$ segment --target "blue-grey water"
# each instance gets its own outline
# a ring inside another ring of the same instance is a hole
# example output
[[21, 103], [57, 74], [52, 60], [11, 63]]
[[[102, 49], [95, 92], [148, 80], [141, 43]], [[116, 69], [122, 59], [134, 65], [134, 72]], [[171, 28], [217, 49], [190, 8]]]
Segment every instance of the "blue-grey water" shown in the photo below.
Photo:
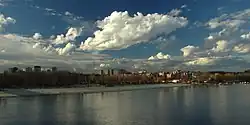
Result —
[[28, 97], [1, 99], [0, 104], [0, 125], [250, 125], [250, 85], [234, 85], [232, 86], [201, 88], [172, 88], [147, 90], [120, 92], [114, 92], [79, 95], [42, 96], [40, 97]]

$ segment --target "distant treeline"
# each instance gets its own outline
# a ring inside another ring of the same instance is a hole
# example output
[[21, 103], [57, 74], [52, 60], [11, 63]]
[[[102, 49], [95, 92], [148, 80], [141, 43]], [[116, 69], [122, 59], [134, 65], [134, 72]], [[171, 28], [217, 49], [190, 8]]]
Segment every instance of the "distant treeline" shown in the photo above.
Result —
[[51, 87], [68, 86], [86, 83], [88, 83], [100, 82], [100, 80], [98, 80], [99, 76], [93, 77], [96, 79], [91, 79], [92, 75], [88, 74], [82, 74], [66, 72], [18, 72], [16, 73], [4, 73], [0, 75], [0, 87], [3, 88], [40, 88]]
[[235, 82], [239, 81], [250, 82], [250, 73], [248, 72], [210, 72], [206, 73], [202, 73], [194, 80], [207, 81], [211, 83], [226, 82]]
[[71, 87], [77, 85], [86, 86], [97, 85], [104, 85], [108, 86], [130, 84], [144, 84], [161, 83], [163, 82], [167, 83], [174, 79], [179, 79], [183, 83], [191, 83], [195, 82], [201, 83], [206, 81], [207, 82], [214, 84], [221, 82], [235, 82], [239, 81], [250, 82], [250, 73], [248, 72], [235, 73], [217, 72], [205, 72], [199, 73], [195, 76], [181, 77], [181, 75], [177, 75], [167, 79], [167, 73], [163, 76], [156, 73], [150, 75], [142, 74], [128, 74], [122, 73], [115, 75], [110, 75], [90, 74], [74, 73], [65, 71], [47, 72], [42, 72], [15, 72], [13, 73], [7, 72], [0, 74], [0, 88], [43, 88], [66, 87]]
[[130, 76], [119, 75], [109, 76], [97, 74], [83, 74], [79, 73], [63, 72], [17, 72], [15, 73], [6, 73], [0, 74], [0, 88], [41, 88], [62, 87], [68, 87], [76, 85], [87, 85], [85, 86], [92, 85], [97, 85], [95, 84], [101, 85], [127, 84], [126, 83], [132, 84], [136, 84], [140, 83], [140, 84], [152, 82], [148, 77], [136, 75]]
[[233, 74], [218, 74], [213, 76], [212, 78], [216, 81], [220, 82], [227, 81], [243, 81], [250, 82], [250, 73], [237, 73]]

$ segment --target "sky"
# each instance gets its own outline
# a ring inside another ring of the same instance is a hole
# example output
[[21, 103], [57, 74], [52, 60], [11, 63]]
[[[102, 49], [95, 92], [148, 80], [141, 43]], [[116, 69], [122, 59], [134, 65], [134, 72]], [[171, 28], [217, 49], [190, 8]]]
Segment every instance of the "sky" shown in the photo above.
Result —
[[44, 67], [49, 67], [56, 66], [60, 69], [64, 70], [84, 72], [91, 72], [109, 68], [122, 68], [131, 71], [145, 70], [152, 71], [192, 70], [209, 71], [213, 70], [236, 71], [243, 71], [250, 68], [250, 0], [244, 0], [146, 0], [104, 0], [106, 1], [95, 0], [88, 1], [80, 0], [0, 0], [0, 71], [16, 66], [23, 68], [29, 66], [40, 65]]

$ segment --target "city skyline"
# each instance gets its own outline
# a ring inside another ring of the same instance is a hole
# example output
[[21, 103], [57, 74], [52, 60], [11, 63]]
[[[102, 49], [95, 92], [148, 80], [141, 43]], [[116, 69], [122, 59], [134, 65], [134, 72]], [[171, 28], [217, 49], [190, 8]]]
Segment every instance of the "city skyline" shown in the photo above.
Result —
[[27, 67], [37, 65], [48, 67], [54, 66], [71, 70], [92, 71], [96, 69], [114, 68], [125, 69], [131, 71], [136, 71], [144, 69], [149, 71], [174, 70], [193, 70], [208, 71], [212, 70], [229, 71], [243, 71], [250, 68], [250, 60], [249, 56], [250, 48], [250, 32], [249, 28], [250, 6], [250, 1], [244, 0], [224, 0], [218, 1], [214, 0], [210, 1], [204, 0], [171, 0], [143, 1], [139, 0], [135, 2], [122, 0], [117, 1], [111, 0], [103, 2], [95, 0], [86, 2], [80, 0], [64, 1], [55, 0], [53, 1], [43, 0], [0, 0], [0, 71], [2, 71], [12, 66]]

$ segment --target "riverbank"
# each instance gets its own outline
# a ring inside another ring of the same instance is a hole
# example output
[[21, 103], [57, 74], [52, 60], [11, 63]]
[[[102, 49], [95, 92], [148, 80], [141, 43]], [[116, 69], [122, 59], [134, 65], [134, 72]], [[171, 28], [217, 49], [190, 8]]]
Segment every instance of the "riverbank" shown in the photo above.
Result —
[[188, 84], [155, 84], [153, 85], [135, 85], [123, 86], [105, 87], [93, 87], [75, 88], [62, 88], [44, 89], [5, 89], [4, 91], [0, 91], [0, 97], [9, 97], [28, 96], [34, 96], [47, 95], [51, 95], [70, 94], [78, 94], [76, 93], [82, 94], [93, 93], [110, 92], [129, 91], [137, 90], [152, 89], [156, 89], [174, 87], [184, 87], [191, 86]]
[[0, 91], [0, 98], [3, 97], [16, 97], [18, 95], [14, 95], [6, 92]]

